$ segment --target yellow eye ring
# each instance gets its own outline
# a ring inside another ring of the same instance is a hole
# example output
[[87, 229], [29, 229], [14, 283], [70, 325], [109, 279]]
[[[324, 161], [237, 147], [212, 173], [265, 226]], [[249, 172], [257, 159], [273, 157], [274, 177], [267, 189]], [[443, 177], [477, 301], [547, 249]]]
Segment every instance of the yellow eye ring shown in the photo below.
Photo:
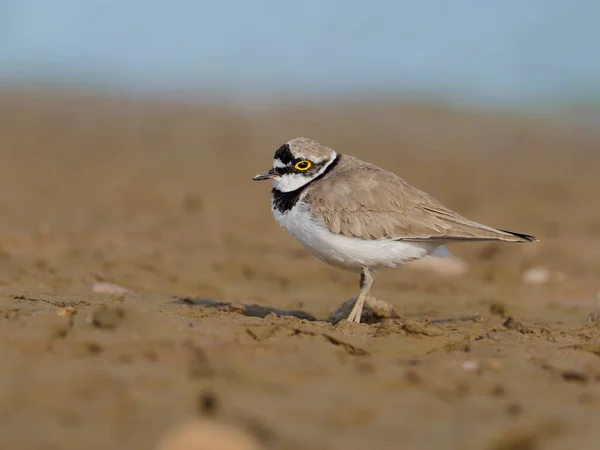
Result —
[[301, 171], [305, 171], [309, 169], [310, 168], [312, 164], [310, 161], [306, 160], [302, 160], [302, 161], [297, 162], [294, 167], [297, 170]]

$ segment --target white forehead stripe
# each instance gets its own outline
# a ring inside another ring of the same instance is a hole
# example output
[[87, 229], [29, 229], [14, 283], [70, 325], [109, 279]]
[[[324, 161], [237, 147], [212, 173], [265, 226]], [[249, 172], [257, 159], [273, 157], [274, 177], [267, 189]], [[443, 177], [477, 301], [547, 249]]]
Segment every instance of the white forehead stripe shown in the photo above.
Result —
[[273, 167], [276, 168], [283, 168], [287, 166], [279, 159], [277, 158], [273, 160]]

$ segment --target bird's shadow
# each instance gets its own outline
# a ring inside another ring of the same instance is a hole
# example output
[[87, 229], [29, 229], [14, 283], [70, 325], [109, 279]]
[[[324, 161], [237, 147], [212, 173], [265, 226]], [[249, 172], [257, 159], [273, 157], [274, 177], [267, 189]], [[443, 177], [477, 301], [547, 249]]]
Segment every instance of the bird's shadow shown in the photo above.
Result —
[[[283, 309], [255, 304], [243, 304], [220, 301], [215, 299], [178, 297], [169, 303], [185, 305], [190, 307], [229, 308], [235, 308], [235, 311], [246, 316], [253, 317], [263, 318], [273, 313], [279, 316], [295, 317], [303, 320], [312, 321], [322, 321], [336, 324], [340, 319], [333, 319], [331, 316], [326, 319], [319, 319], [311, 314], [301, 310]], [[455, 317], [433, 318], [423, 317], [419, 314], [403, 316], [405, 318], [411, 317], [417, 320], [427, 320], [431, 323], [436, 324], [441, 324], [453, 322], [473, 321], [481, 318], [479, 313]], [[391, 317], [390, 319], [395, 320], [399, 319], [399, 317]], [[386, 320], [384, 319], [378, 319], [376, 321]], [[367, 321], [362, 323], [372, 323]]]
[[[246, 316], [263, 318], [273, 313], [279, 316], [288, 316], [310, 321], [315, 321], [319, 320], [314, 316], [304, 311], [300, 310], [283, 309], [255, 304], [238, 304], [242, 307], [239, 312]], [[186, 305], [192, 307], [196, 306], [214, 308], [224, 308], [236, 305], [230, 302], [226, 302], [213, 299], [203, 298], [177, 298], [170, 303]]]

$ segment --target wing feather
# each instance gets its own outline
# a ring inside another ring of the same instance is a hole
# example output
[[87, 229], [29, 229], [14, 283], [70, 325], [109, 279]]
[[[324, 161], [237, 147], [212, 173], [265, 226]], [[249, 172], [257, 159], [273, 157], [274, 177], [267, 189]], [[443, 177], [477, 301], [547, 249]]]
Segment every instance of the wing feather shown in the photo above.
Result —
[[516, 242], [529, 241], [535, 239], [525, 235], [519, 235], [489, 227], [467, 219], [445, 207], [431, 196], [413, 187], [396, 175], [353, 157], [344, 154], [337, 168], [320, 181], [307, 189], [306, 199], [310, 204], [314, 217], [320, 217], [323, 223], [334, 233], [370, 240], [387, 238], [396, 240], [413, 241], [496, 240]]

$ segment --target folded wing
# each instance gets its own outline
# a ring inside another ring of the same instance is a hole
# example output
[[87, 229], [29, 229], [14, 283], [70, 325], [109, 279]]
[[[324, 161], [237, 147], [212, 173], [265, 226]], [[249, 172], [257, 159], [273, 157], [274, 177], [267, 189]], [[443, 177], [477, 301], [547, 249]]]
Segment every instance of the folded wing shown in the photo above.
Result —
[[531, 242], [537, 240], [532, 236], [493, 228], [467, 219], [445, 207], [432, 197], [409, 184], [394, 174], [344, 154], [346, 161], [327, 177], [327, 183], [317, 183], [306, 193], [315, 217], [321, 217], [324, 224], [334, 233], [370, 240], [386, 238], [407, 241], [486, 241]]

